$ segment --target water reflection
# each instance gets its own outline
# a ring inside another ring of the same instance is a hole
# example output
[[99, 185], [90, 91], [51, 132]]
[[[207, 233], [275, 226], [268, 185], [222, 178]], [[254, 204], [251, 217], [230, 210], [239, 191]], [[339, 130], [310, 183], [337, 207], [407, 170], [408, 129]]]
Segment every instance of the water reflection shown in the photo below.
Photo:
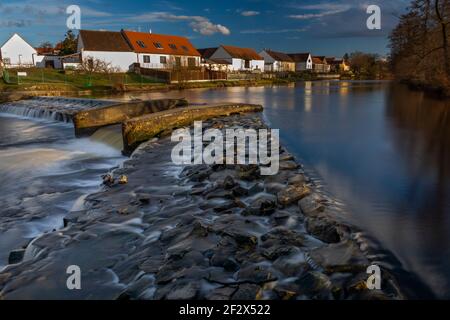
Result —
[[298, 83], [294, 86], [278, 87], [203, 89], [148, 94], [132, 97], [151, 98], [183, 97], [196, 102], [218, 102], [231, 101], [263, 104], [265, 108], [264, 115], [273, 128], [279, 128], [282, 141], [293, 153], [305, 163], [309, 174], [336, 198], [346, 204], [351, 214], [348, 218], [379, 241], [399, 258], [405, 269], [413, 272], [423, 279], [439, 297], [450, 298], [450, 203], [449, 180], [450, 161], [449, 157], [450, 135], [449, 103], [431, 99], [402, 87], [391, 87], [389, 83], [372, 81], [324, 81]]

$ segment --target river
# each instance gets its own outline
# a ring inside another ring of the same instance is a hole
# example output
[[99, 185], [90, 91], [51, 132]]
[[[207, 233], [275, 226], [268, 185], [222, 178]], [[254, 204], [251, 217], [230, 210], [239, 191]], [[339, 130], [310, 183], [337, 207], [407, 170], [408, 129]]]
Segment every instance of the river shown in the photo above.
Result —
[[[120, 99], [143, 98], [186, 98], [192, 102], [244, 102], [261, 104], [265, 107], [264, 116], [271, 127], [280, 129], [281, 142], [304, 163], [308, 173], [320, 187], [344, 207], [348, 219], [395, 256], [402, 263], [402, 268], [418, 277], [440, 298], [450, 298], [450, 102], [437, 100], [388, 82], [321, 81], [299, 83], [290, 86], [268, 87], [241, 87], [130, 94], [113, 98]], [[17, 247], [17, 238], [26, 240], [39, 233], [59, 226], [63, 215], [82, 200], [83, 195], [98, 188], [100, 175], [123, 160], [117, 147], [111, 147], [109, 132], [97, 132], [97, 138], [74, 139], [71, 125], [2, 114], [0, 118], [0, 174], [2, 181], [0, 224], [0, 265], [4, 264], [8, 250]], [[15, 223], [13, 228], [5, 227], [18, 216], [24, 218], [24, 224]]]
[[[403, 269], [413, 273], [431, 288], [438, 298], [450, 298], [450, 101], [443, 101], [426, 97], [423, 93], [411, 91], [404, 87], [385, 82], [322, 81], [299, 83], [290, 86], [268, 87], [239, 87], [219, 89], [198, 89], [173, 92], [129, 95], [125, 98], [168, 98], [183, 97], [194, 102], [220, 102], [229, 101], [255, 103], [264, 105], [264, 116], [272, 128], [280, 128], [280, 136], [283, 144], [304, 163], [309, 174], [321, 188], [345, 205], [349, 220], [391, 252], [401, 263]], [[417, 291], [416, 296], [428, 296]]]

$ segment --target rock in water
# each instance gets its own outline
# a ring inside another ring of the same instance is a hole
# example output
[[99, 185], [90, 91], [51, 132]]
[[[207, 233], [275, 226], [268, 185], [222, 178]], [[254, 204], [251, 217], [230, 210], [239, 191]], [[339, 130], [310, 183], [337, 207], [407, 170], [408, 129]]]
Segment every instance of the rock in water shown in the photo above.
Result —
[[128, 183], [128, 179], [126, 175], [121, 175], [119, 178], [119, 179], [118, 183], [121, 184], [126, 184]]
[[278, 202], [282, 205], [286, 206], [299, 201], [310, 193], [310, 189], [305, 185], [291, 185], [277, 193]]
[[20, 263], [23, 259], [25, 253], [25, 249], [17, 249], [19, 250], [14, 250], [10, 252], [8, 262], [8, 264], [13, 264]]
[[113, 185], [115, 181], [112, 175], [113, 174], [107, 174], [102, 176], [103, 182], [103, 184], [109, 186]]

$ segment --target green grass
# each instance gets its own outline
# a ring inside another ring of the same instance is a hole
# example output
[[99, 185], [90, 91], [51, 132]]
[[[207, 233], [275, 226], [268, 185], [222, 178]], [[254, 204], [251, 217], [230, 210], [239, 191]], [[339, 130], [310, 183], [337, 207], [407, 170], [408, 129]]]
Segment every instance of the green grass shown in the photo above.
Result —
[[[33, 85], [39, 86], [44, 85], [57, 85], [58, 87], [61, 85], [76, 89], [107, 88], [111, 89], [117, 87], [129, 85], [145, 85], [158, 84], [157, 80], [131, 73], [117, 73], [111, 74], [95, 73], [91, 74], [74, 71], [63, 71], [51, 69], [37, 68], [30, 68], [26, 69], [10, 69], [7, 71], [8, 75], [8, 81], [3, 81], [3, 87], [13, 86], [26, 87]], [[19, 71], [28, 73], [26, 77], [18, 77], [16, 73]]]

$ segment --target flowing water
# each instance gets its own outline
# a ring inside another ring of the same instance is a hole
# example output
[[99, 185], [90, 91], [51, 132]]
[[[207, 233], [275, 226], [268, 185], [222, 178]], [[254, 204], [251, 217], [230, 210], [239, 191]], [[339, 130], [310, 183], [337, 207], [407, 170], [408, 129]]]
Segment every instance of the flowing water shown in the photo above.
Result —
[[11, 104], [6, 108], [0, 108], [0, 182], [1, 186], [0, 201], [0, 268], [7, 263], [10, 250], [21, 248], [37, 235], [62, 227], [64, 215], [71, 210], [79, 210], [84, 196], [98, 189], [101, 182], [101, 175], [120, 164], [124, 159], [121, 155], [121, 138], [120, 127], [105, 128], [98, 131], [90, 138], [75, 139], [73, 125], [59, 120], [70, 121], [58, 115], [21, 109]]
[[[272, 128], [279, 128], [282, 143], [306, 164], [306, 168], [319, 185], [347, 207], [348, 219], [374, 238], [399, 259], [404, 269], [413, 273], [430, 287], [438, 298], [450, 298], [450, 101], [442, 101], [425, 97], [422, 93], [410, 91], [402, 86], [394, 86], [385, 82], [324, 81], [299, 83], [289, 87], [264, 87], [212, 89], [202, 89], [128, 96], [123, 98], [179, 98], [184, 97], [193, 102], [222, 102], [227, 101], [257, 103], [265, 107], [264, 115]], [[427, 296], [426, 292], [414, 292], [418, 296]]]
[[[321, 188], [345, 205], [348, 219], [395, 256], [401, 263], [403, 269], [418, 277], [440, 298], [450, 298], [450, 103], [425, 97], [423, 94], [384, 82], [323, 81], [299, 83], [293, 86], [210, 89], [200, 89], [120, 96], [114, 99], [151, 98], [186, 98], [190, 101], [215, 103], [228, 101], [264, 104], [264, 116], [272, 128], [280, 128], [282, 143], [304, 163], [309, 174]], [[0, 266], [6, 262], [9, 251], [21, 247], [37, 234], [59, 227], [62, 223], [62, 217], [70, 209], [77, 210], [86, 194], [98, 188], [101, 175], [122, 161], [120, 154], [121, 141], [118, 127], [101, 129], [89, 138], [74, 139], [72, 125], [51, 120], [23, 118], [12, 110], [7, 110], [17, 115], [0, 114], [0, 175], [1, 179], [0, 210]], [[427, 296], [427, 293], [416, 292], [416, 296]], [[422, 291], [422, 286], [412, 287]], [[41, 114], [33, 116], [50, 116]]]

